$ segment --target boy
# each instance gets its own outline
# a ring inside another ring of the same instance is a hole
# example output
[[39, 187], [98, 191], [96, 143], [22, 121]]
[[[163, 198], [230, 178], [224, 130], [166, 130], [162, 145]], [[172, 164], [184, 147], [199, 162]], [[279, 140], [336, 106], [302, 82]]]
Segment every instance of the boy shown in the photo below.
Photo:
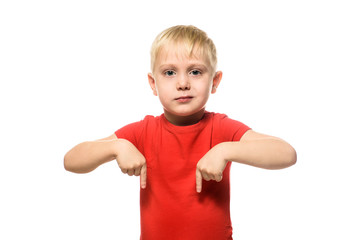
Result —
[[105, 162], [116, 160], [122, 172], [129, 175], [140, 176], [141, 240], [158, 239], [215, 240], [232, 239], [232, 227], [230, 217], [230, 197], [229, 176], [230, 166], [232, 161], [268, 169], [278, 169], [292, 166], [296, 161], [296, 152], [289, 144], [280, 139], [255, 132], [240, 122], [230, 119], [225, 115], [205, 111], [205, 105], [210, 94], [216, 92], [222, 78], [222, 71], [216, 71], [217, 60], [215, 47], [204, 31], [192, 26], [176, 26], [165, 30], [156, 37], [151, 49], [151, 67], [152, 73], [148, 73], [148, 80], [154, 95], [159, 97], [165, 113], [158, 117], [147, 116], [141, 121], [130, 124], [118, 130], [109, 137], [95, 141], [82, 143], [76, 146], [65, 155], [64, 163], [66, 170], [78, 173], [90, 172]]

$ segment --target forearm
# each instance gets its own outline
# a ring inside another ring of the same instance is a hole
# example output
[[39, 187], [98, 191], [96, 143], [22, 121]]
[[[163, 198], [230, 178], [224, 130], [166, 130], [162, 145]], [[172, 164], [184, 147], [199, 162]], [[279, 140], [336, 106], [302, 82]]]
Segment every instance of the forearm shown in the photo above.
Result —
[[116, 158], [116, 152], [117, 146], [123, 139], [115, 139], [113, 140], [107, 140], [89, 141], [78, 144], [67, 153], [64, 158], [64, 166], [67, 171], [78, 173], [86, 173], [92, 171], [100, 165]]
[[268, 137], [260, 139], [242, 141], [236, 142], [226, 142], [219, 144], [223, 149], [225, 156], [225, 160], [232, 161], [249, 165], [261, 168], [270, 169], [279, 169], [288, 167], [296, 163], [296, 153], [294, 149], [287, 143], [279, 138], [271, 137]]

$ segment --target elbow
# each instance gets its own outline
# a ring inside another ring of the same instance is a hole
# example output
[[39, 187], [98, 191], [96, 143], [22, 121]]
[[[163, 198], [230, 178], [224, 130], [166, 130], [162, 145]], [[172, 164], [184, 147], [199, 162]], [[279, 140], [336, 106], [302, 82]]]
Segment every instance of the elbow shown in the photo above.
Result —
[[69, 153], [67, 153], [64, 157], [64, 163], [63, 161], [64, 167], [64, 169], [67, 171], [74, 172], [72, 167], [71, 165], [71, 161], [69, 157]]
[[288, 167], [289, 167], [296, 164], [297, 160], [297, 155], [296, 150], [292, 147], [290, 145], [290, 149], [288, 155]]
[[83, 169], [76, 165], [76, 164], [71, 157], [71, 153], [69, 151], [64, 157], [64, 163], [63, 161], [64, 169], [67, 171], [75, 173], [85, 173], [90, 172]]
[[290, 167], [295, 164], [296, 164], [297, 160], [297, 154], [294, 148], [289, 145], [286, 145], [288, 146], [282, 148], [282, 150], [280, 150], [274, 160], [269, 160], [269, 163], [267, 167], [265, 167], [266, 169], [273, 170], [282, 169]]
[[282, 168], [286, 168], [295, 165], [297, 161], [297, 154], [295, 150], [292, 146], [288, 145], [288, 146], [284, 152], [283, 154], [282, 167]]

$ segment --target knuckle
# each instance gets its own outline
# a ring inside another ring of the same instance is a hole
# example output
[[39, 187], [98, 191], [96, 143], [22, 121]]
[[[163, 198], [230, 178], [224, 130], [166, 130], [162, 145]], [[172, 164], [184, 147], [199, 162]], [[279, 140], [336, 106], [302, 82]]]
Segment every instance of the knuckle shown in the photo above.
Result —
[[138, 168], [137, 164], [132, 164], [131, 167], [132, 170], [136, 170], [134, 169]]
[[135, 163], [133, 167], [137, 169], [137, 168], [141, 168], [144, 164], [145, 163], [141, 161], [136, 163]]
[[214, 174], [213, 173], [210, 169], [206, 169], [206, 167], [203, 171], [208, 175], [210, 176]]
[[203, 172], [208, 173], [208, 169], [205, 167], [200, 166], [199, 169], [202, 173]]
[[135, 169], [139, 168], [140, 163], [139, 165], [139, 163], [134, 163], [132, 164], [131, 165], [131, 169], [135, 170]]
[[128, 171], [128, 168], [126, 167], [121, 167], [119, 168], [123, 171]]

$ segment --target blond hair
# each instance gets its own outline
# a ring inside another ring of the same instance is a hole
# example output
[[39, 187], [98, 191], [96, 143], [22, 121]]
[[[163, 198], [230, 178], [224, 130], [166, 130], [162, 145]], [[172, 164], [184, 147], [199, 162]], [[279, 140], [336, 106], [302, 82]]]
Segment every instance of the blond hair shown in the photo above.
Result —
[[187, 56], [192, 57], [195, 46], [199, 50], [201, 55], [207, 58], [209, 62], [212, 73], [216, 71], [217, 59], [216, 48], [213, 42], [207, 35], [205, 32], [191, 25], [186, 26], [184, 25], [177, 25], [169, 28], [160, 33], [155, 39], [152, 45], [151, 50], [151, 69], [154, 73], [154, 66], [160, 51], [167, 45], [171, 43], [174, 44], [180, 44], [184, 46], [187, 52]]

